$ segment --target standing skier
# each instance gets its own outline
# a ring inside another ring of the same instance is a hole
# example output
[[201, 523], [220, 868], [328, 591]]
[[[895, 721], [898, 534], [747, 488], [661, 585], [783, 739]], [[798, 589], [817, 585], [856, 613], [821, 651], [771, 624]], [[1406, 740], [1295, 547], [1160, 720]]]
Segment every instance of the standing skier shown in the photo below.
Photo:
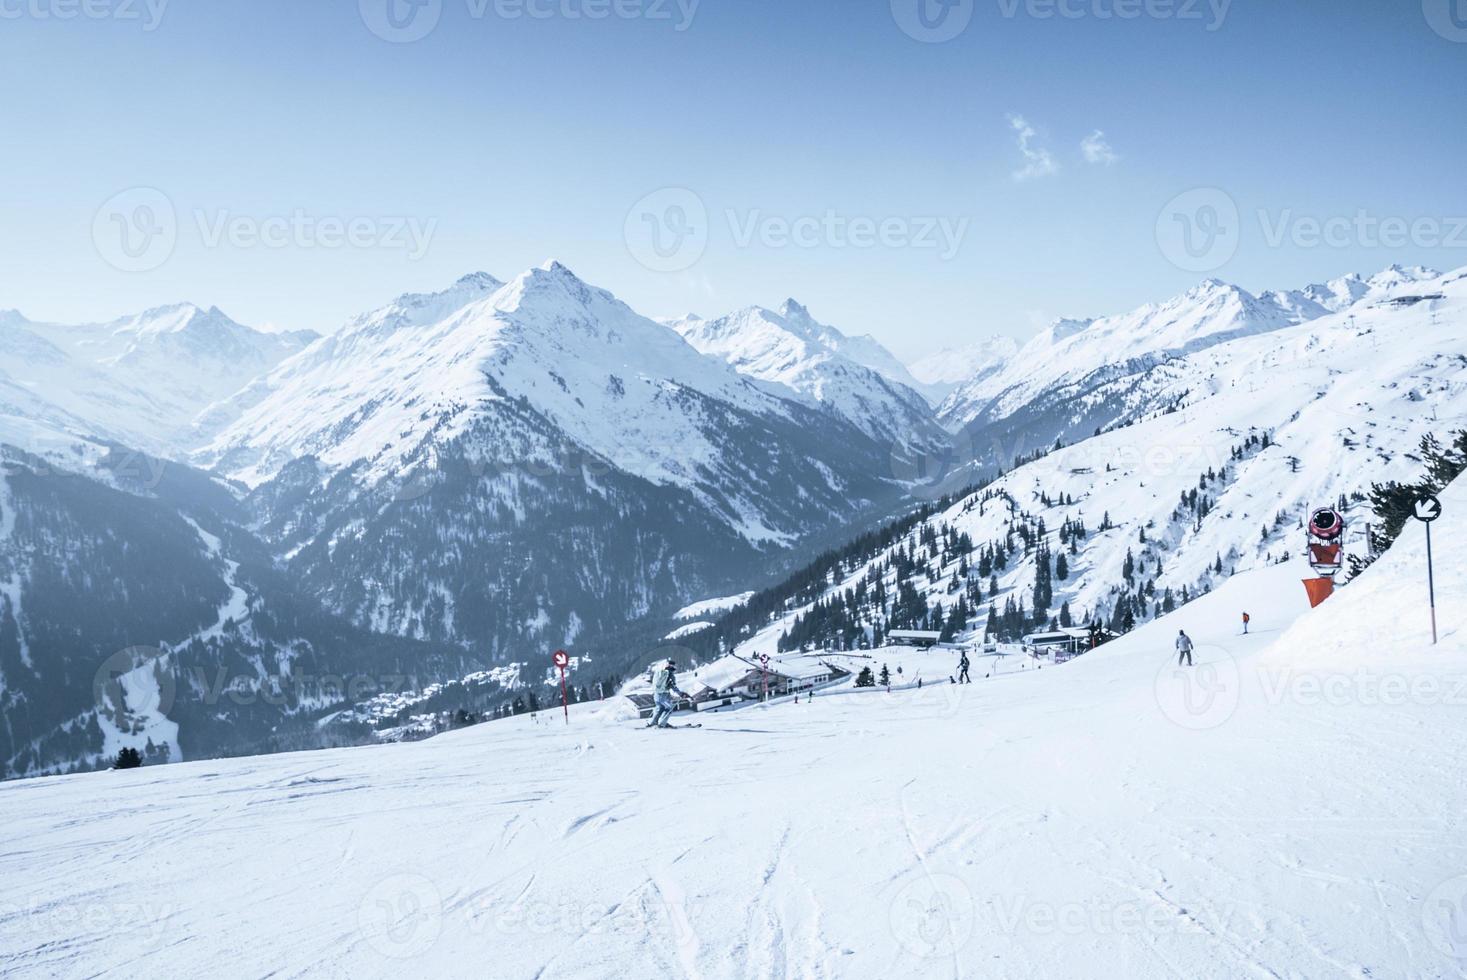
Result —
[[1178, 652], [1178, 667], [1182, 666], [1184, 660], [1187, 666], [1193, 666], [1193, 657], [1192, 657], [1194, 645], [1192, 639], [1186, 634], [1184, 630], [1180, 630], [1175, 645]]
[[654, 702], [654, 713], [647, 727], [669, 728], [671, 716], [675, 710], [676, 703], [672, 695], [686, 698], [688, 695], [677, 687], [675, 682], [676, 664], [670, 657], [661, 669], [654, 674], [653, 680]]
[[1243, 634], [1247, 635], [1249, 631], [1249, 625], [1251, 621], [1251, 618], [1248, 612], [1244, 611], [1242, 615], [1243, 630]]
[[971, 664], [965, 650], [961, 655], [959, 665], [958, 683], [971, 683], [969, 675], [970, 665]]

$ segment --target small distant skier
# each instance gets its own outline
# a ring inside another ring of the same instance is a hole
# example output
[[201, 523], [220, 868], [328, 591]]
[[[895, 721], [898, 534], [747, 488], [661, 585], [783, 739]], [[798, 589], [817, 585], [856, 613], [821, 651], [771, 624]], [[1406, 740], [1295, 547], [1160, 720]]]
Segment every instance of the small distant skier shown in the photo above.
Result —
[[1251, 618], [1248, 612], [1244, 611], [1242, 614], [1243, 634], [1247, 635], [1249, 631], [1249, 625], [1251, 621]]
[[654, 703], [654, 713], [647, 727], [670, 728], [670, 719], [675, 710], [676, 703], [673, 695], [686, 698], [687, 694], [677, 687], [675, 682], [676, 664], [670, 657], [661, 669], [656, 672], [653, 679]]
[[1175, 645], [1178, 652], [1178, 667], [1182, 666], [1184, 661], [1187, 666], [1193, 666], [1193, 653], [1194, 645], [1192, 640], [1184, 630], [1180, 630]]
[[967, 684], [972, 682], [969, 675], [970, 667], [970, 662], [965, 650], [961, 655], [959, 663], [959, 667], [958, 682]]

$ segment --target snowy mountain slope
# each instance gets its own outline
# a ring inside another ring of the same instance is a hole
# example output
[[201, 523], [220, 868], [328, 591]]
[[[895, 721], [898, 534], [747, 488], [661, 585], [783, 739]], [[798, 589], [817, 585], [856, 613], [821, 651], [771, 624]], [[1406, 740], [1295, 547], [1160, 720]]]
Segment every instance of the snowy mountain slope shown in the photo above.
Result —
[[93, 767], [128, 745], [145, 751], [151, 761], [327, 744], [310, 726], [313, 715], [348, 699], [347, 677], [357, 697], [387, 677], [461, 669], [473, 661], [461, 652], [369, 634], [325, 613], [273, 569], [268, 552], [240, 526], [246, 517], [235, 498], [204, 474], [119, 451], [65, 473], [37, 458], [6, 447], [0, 482], [0, 778]]
[[[894, 450], [909, 446], [921, 450], [942, 445], [947, 440], [933, 421], [927, 401], [911, 386], [890, 380], [896, 361], [869, 338], [847, 338], [834, 329], [815, 321], [804, 307], [790, 299], [777, 312], [754, 306], [715, 320], [688, 318], [668, 324], [698, 351], [724, 360], [742, 374], [779, 385], [847, 419], [875, 441], [892, 446]], [[885, 367], [867, 367], [868, 361]]]
[[412, 298], [358, 319], [285, 363], [239, 398], [239, 419], [199, 458], [256, 488], [249, 500], [259, 527], [306, 589], [362, 627], [425, 640], [471, 644], [494, 663], [519, 658], [525, 648], [592, 641], [658, 610], [673, 610], [702, 595], [727, 594], [783, 559], [781, 549], [890, 507], [903, 489], [890, 475], [890, 449], [843, 420], [696, 351], [678, 336], [552, 262], [501, 285], [485, 276], [463, 281], [447, 294]]
[[[1005, 627], [1010, 634], [1032, 627], [1042, 543], [1048, 576], [1044, 622], [1066, 611], [1075, 623], [1096, 618], [1116, 626], [1127, 613], [1140, 623], [1213, 587], [1234, 572], [1262, 566], [1303, 549], [1301, 522], [1315, 506], [1356, 505], [1374, 481], [1414, 478], [1420, 438], [1467, 427], [1467, 271], [1425, 283], [1430, 299], [1359, 307], [1300, 326], [1220, 344], [1096, 391], [1093, 397], [1128, 423], [1019, 467], [915, 527], [893, 546], [832, 565], [817, 593], [796, 592], [739, 647], [741, 653], [775, 652], [786, 633], [831, 643], [848, 630], [925, 624], [893, 621], [901, 579], [945, 619], [964, 601], [971, 628], [982, 628], [989, 608], [1020, 607], [1026, 622]], [[856, 589], [854, 621], [831, 611]], [[1359, 550], [1366, 514], [1357, 516], [1351, 547]], [[1070, 410], [1088, 410], [1082, 398]]]
[[1181, 356], [1241, 337], [1271, 332], [1360, 305], [1374, 305], [1398, 293], [1410, 292], [1441, 275], [1429, 270], [1405, 270], [1395, 266], [1367, 281], [1354, 276], [1291, 293], [1268, 292], [1256, 297], [1241, 288], [1213, 279], [1163, 303], [1148, 305], [1130, 313], [1089, 320], [1060, 320], [1028, 342], [1001, 370], [959, 386], [942, 405], [938, 414], [951, 429], [976, 428], [1003, 419], [1043, 401], [1055, 391], [1064, 391], [1067, 398], [1084, 392], [1090, 383], [1141, 372], [1172, 357]]
[[746, 497], [733, 473], [742, 465], [727, 448], [728, 422], [739, 415], [782, 427], [805, 423], [810, 415], [700, 355], [670, 332], [641, 317], [606, 292], [586, 285], [559, 263], [549, 263], [495, 289], [492, 280], [466, 298], [458, 289], [427, 303], [433, 315], [411, 319], [395, 308], [362, 317], [282, 366], [263, 383], [269, 395], [249, 394], [252, 403], [201, 458], [253, 486], [265, 481], [289, 460], [313, 455], [330, 469], [368, 462], [363, 478], [375, 482], [402, 474], [405, 462], [427, 442], [453, 440], [480, 413], [510, 399], [525, 399], [590, 456], [652, 482], [690, 489], [752, 539], [788, 539], [790, 532]]
[[0, 439], [42, 452], [46, 441], [35, 434], [38, 424], [55, 439], [94, 437], [177, 456], [209, 435], [211, 408], [316, 338], [310, 333], [264, 333], [236, 323], [216, 308], [205, 310], [188, 303], [154, 309], [103, 324], [68, 325], [32, 322], [13, 310], [0, 313]]
[[[835, 690], [810, 701], [705, 717], [701, 732], [644, 732], [612, 711], [574, 707], [569, 726], [517, 717], [409, 745], [211, 762], [0, 785], [0, 817], [20, 845], [0, 855], [0, 873], [23, 900], [7, 910], [0, 951], [10, 975], [207, 972], [225, 948], [233, 969], [250, 974], [337, 971], [368, 977], [451, 972], [492, 946], [494, 976], [512, 978], [648, 974], [729, 978], [983, 976], [1451, 976], [1467, 952], [1449, 914], [1464, 895], [1467, 848], [1454, 816], [1467, 806], [1467, 783], [1448, 777], [1467, 748], [1467, 725], [1449, 697], [1467, 673], [1460, 614], [1442, 648], [1426, 649], [1419, 631], [1397, 631], [1385, 645], [1335, 622], [1417, 622], [1419, 599], [1385, 585], [1418, 574], [1415, 555], [1391, 556], [1319, 611], [1308, 612], [1295, 564], [1246, 572], [1188, 608], [1061, 668], [1004, 672], [962, 688], [938, 682], [919, 690]], [[1444, 604], [1467, 609], [1467, 566], [1455, 557], [1438, 568]], [[952, 655], [889, 652], [937, 680], [953, 670]], [[1467, 534], [1467, 492], [1449, 493], [1443, 536]], [[1173, 668], [1170, 640], [1181, 627], [1197, 640], [1197, 667]], [[1259, 632], [1239, 637], [1232, 611], [1252, 608]]]

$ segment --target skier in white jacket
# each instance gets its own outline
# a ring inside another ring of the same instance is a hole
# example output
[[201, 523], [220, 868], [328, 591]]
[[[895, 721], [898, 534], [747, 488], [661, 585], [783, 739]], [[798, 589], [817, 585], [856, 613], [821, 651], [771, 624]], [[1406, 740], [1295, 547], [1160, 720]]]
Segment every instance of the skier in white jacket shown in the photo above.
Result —
[[670, 719], [676, 704], [673, 695], [685, 698], [689, 696], [677, 687], [675, 682], [676, 664], [673, 659], [669, 659], [662, 668], [655, 672], [653, 679], [654, 709], [652, 719], [647, 727], [670, 728]]
[[1182, 666], [1184, 661], [1187, 666], [1193, 666], [1193, 651], [1194, 647], [1192, 639], [1182, 630], [1180, 630], [1175, 645], [1178, 652], [1178, 667]]

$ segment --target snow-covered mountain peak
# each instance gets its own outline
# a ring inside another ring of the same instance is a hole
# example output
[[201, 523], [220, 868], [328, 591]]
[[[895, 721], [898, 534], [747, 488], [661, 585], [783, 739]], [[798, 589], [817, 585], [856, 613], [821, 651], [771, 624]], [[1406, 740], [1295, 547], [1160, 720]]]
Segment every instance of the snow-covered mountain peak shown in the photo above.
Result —
[[481, 271], [461, 276], [451, 288], [474, 289], [485, 291], [492, 291], [499, 288], [503, 283], [488, 273]]
[[1019, 343], [1010, 337], [1003, 335], [987, 338], [956, 348], [946, 348], [911, 365], [911, 373], [938, 403], [960, 384], [971, 383], [1001, 369], [1019, 351]]
[[[702, 353], [724, 360], [739, 373], [784, 387], [795, 395], [847, 419], [872, 438], [885, 444], [930, 445], [940, 437], [926, 400], [905, 368], [871, 338], [850, 338], [814, 319], [802, 304], [788, 299], [778, 312], [754, 305], [714, 320], [686, 320], [668, 325]], [[897, 373], [909, 380], [910, 384], [892, 378]], [[883, 359], [889, 362], [887, 371], [881, 370]]]
[[215, 306], [205, 309], [191, 302], [182, 302], [152, 308], [139, 313], [122, 317], [105, 325], [115, 334], [139, 337], [155, 337], [167, 334], [176, 334], [195, 329], [237, 331], [245, 331], [249, 329], [231, 319]]
[[779, 306], [778, 313], [788, 320], [804, 323], [814, 323], [813, 319], [810, 315], [808, 308], [793, 298], [788, 298]]
[[585, 306], [598, 299], [625, 307], [607, 291], [591, 286], [582, 280], [570, 269], [559, 261], [548, 260], [539, 266], [524, 271], [495, 295], [494, 305], [501, 310], [514, 310], [529, 297], [539, 294], [564, 297], [577, 304]]
[[185, 302], [159, 306], [107, 322], [75, 325], [33, 322], [16, 313], [0, 315], [8, 334], [0, 354], [0, 398], [11, 406], [10, 418], [0, 427], [0, 438], [19, 445], [40, 446], [57, 439], [98, 438], [165, 455], [182, 454], [197, 443], [201, 434], [200, 416], [317, 338], [311, 332], [265, 333], [239, 323], [217, 308]]
[[1093, 319], [1071, 318], [1057, 318], [1047, 327], [1037, 335], [1037, 339], [1047, 346], [1056, 345], [1082, 332], [1092, 326], [1097, 321]]
[[[283, 365], [239, 400], [236, 421], [200, 454], [200, 460], [252, 485], [268, 481], [293, 460], [314, 456], [327, 471], [351, 470], [353, 483], [368, 492], [444, 472], [447, 459], [495, 466], [503, 481], [496, 493], [529, 492], [521, 481], [540, 482], [567, 460], [578, 475], [581, 465], [631, 478], [689, 491], [700, 507], [749, 541], [783, 540], [802, 531], [794, 515], [814, 511], [804, 500], [838, 499], [840, 508], [850, 507], [849, 488], [866, 479], [877, 448], [862, 442], [848, 421], [824, 418], [793, 395], [742, 377], [720, 360], [703, 355], [666, 327], [640, 315], [607, 291], [587, 284], [561, 263], [550, 263], [526, 271], [494, 291], [409, 330], [389, 329], [327, 338]], [[857, 480], [847, 459], [828, 466], [793, 447], [812, 437], [867, 461]], [[771, 495], [767, 488], [784, 480], [808, 489], [803, 497]]]
[[467, 274], [442, 291], [426, 293], [404, 293], [384, 306], [358, 315], [349, 320], [336, 335], [340, 340], [355, 336], [362, 342], [369, 342], [374, 337], [380, 339], [403, 327], [418, 327], [436, 322], [473, 303], [491, 296], [505, 285], [502, 281], [483, 271]]
[[1393, 264], [1367, 280], [1372, 289], [1384, 291], [1392, 290], [1404, 285], [1410, 285], [1440, 278], [1442, 274], [1438, 271], [1421, 266], [1406, 267], [1399, 264]]

